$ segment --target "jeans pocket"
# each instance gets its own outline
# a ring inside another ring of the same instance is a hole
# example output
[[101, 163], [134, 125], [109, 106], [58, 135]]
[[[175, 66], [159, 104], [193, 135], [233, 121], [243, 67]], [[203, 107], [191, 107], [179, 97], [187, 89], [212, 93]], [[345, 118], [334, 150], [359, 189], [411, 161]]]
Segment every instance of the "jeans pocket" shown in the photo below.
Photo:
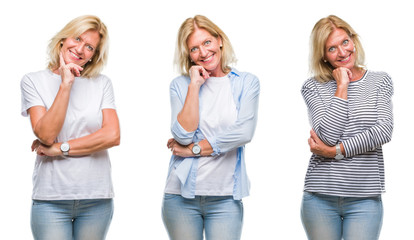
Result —
[[176, 194], [174, 194], [164, 193], [164, 198], [163, 196], [164, 200], [170, 200], [174, 199], [178, 197], [182, 197], [180, 195]]
[[315, 195], [315, 193], [304, 191], [303, 194], [303, 200], [305, 201], [314, 199]]

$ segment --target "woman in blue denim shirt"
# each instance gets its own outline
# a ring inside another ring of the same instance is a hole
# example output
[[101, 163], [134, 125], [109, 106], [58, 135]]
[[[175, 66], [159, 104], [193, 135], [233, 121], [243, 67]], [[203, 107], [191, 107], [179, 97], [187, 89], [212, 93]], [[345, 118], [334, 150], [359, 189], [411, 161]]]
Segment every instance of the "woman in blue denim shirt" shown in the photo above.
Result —
[[244, 158], [244, 145], [252, 140], [257, 120], [258, 101], [260, 88], [258, 79], [252, 74], [238, 71], [228, 66], [235, 61], [234, 53], [229, 40], [222, 30], [204, 16], [197, 16], [185, 20], [180, 29], [178, 35], [175, 61], [180, 70], [182, 75], [173, 80], [170, 87], [171, 106], [172, 110], [171, 129], [174, 138], [168, 140], [167, 147], [173, 151], [166, 185], [162, 211], [164, 223], [171, 239], [203, 239], [203, 231], [207, 239], [240, 239], [243, 220], [243, 208], [241, 199], [249, 194], [249, 182], [246, 172]]

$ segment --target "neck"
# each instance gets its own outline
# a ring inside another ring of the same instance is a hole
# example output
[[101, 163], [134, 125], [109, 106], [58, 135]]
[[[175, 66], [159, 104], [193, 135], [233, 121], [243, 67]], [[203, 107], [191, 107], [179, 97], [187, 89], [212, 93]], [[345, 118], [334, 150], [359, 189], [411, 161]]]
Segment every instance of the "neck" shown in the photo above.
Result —
[[355, 81], [360, 80], [363, 76], [366, 70], [361, 68], [359, 68], [355, 67], [351, 69], [352, 75], [351, 83], [353, 81]]
[[226, 76], [227, 73], [223, 72], [221, 68], [222, 67], [217, 67], [216, 69], [211, 72], [209, 72], [210, 77], [222, 77]]

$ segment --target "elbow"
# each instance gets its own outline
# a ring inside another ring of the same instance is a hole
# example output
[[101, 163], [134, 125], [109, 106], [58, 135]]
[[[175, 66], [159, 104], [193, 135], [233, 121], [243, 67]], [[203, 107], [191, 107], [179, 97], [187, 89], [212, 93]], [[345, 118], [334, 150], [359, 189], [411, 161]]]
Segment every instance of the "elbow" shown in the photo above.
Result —
[[117, 131], [114, 133], [113, 134], [111, 145], [114, 146], [119, 146], [120, 144], [120, 138], [121, 140], [120, 136], [120, 132], [118, 131]]
[[340, 136], [335, 134], [331, 134], [328, 132], [326, 132], [321, 129], [320, 128], [317, 132], [315, 129], [315, 132], [321, 141], [328, 146], [330, 146], [330, 147], [334, 146], [338, 143]]
[[107, 141], [106, 145], [107, 145], [108, 148], [121, 145], [120, 144], [120, 133], [119, 129], [117, 129], [106, 133], [105, 138]]
[[44, 136], [43, 134], [39, 134], [35, 132], [35, 135], [41, 143], [47, 146], [50, 146], [54, 144], [55, 142], [55, 138], [53, 138], [49, 136]]
[[250, 143], [253, 138], [254, 134], [255, 131], [253, 130], [251, 131], [250, 131], [243, 136], [241, 137], [240, 141], [241, 145], [246, 145], [244, 144]]
[[50, 131], [42, 131], [39, 127], [35, 127], [33, 131], [38, 140], [43, 144], [47, 146], [50, 146], [55, 143], [56, 137], [58, 137], [51, 134], [50, 135]]
[[193, 137], [188, 137], [184, 138], [180, 137], [175, 134], [173, 134], [173, 138], [180, 144], [186, 146], [192, 143], [193, 143]]

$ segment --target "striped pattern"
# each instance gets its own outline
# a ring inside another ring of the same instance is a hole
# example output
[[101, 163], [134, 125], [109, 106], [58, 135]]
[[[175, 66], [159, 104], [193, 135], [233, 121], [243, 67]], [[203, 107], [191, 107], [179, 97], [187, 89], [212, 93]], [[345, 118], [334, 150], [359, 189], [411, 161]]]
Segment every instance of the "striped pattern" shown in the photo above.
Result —
[[393, 93], [392, 79], [385, 72], [377, 72], [367, 71], [361, 80], [349, 83], [348, 92], [348, 100], [344, 100], [334, 96], [336, 89], [336, 82], [320, 83], [312, 78], [307, 80], [302, 87], [302, 95], [308, 108], [309, 119], [312, 127], [323, 142], [332, 147], [342, 141], [345, 151], [345, 158], [339, 161], [312, 154], [305, 179], [305, 191], [337, 196], [350, 197], [366, 197], [380, 194], [385, 192], [384, 167], [383, 154], [381, 146], [391, 140], [393, 125], [392, 105], [391, 100]]

